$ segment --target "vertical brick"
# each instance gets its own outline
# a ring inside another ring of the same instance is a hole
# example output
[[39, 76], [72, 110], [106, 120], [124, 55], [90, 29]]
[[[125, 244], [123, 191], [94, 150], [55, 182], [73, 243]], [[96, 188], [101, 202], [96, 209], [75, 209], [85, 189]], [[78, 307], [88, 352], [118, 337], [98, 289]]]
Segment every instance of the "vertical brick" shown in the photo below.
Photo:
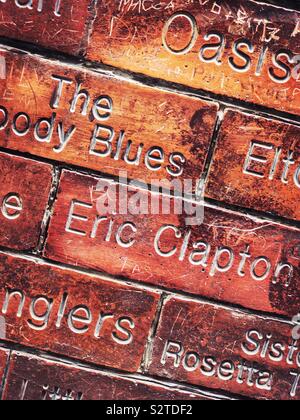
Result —
[[[188, 226], [191, 220], [187, 213], [190, 209], [179, 200], [176, 207], [177, 211], [182, 209], [182, 214], [175, 213], [174, 200], [170, 202], [170, 214], [162, 214], [162, 197], [152, 195], [146, 191], [130, 191], [118, 184], [105, 184], [106, 180], [65, 171], [62, 175], [45, 251], [45, 257], [73, 265], [79, 265], [122, 277], [229, 302], [253, 309], [293, 315], [299, 310], [299, 230], [286, 228], [279, 225], [207, 206], [196, 210], [200, 220], [204, 210], [204, 222], [195, 225]], [[129, 203], [134, 203], [138, 198], [143, 205], [136, 208], [143, 214], [135, 214], [122, 204], [127, 193]], [[151, 214], [151, 198], [155, 204], [159, 200], [160, 214]], [[98, 206], [102, 204], [110, 207], [112, 214], [107, 214], [107, 209]], [[107, 195], [106, 186], [113, 187]], [[112, 199], [108, 206], [107, 196]]]
[[80, 54], [86, 45], [87, 31], [87, 26], [91, 18], [89, 10], [91, 4], [91, 0], [81, 0], [80, 2], [69, 0], [27, 0], [23, 1], [15, 0], [1, 0], [0, 11], [1, 11], [0, 32], [0, 36], [40, 45], [45, 47], [75, 55]]
[[4, 397], [5, 400], [202, 400], [217, 399], [219, 398], [195, 392], [184, 391], [179, 388], [171, 388], [155, 382], [148, 382], [146, 378], [144, 380], [133, 378], [132, 379], [83, 368], [73, 365], [60, 362], [47, 360], [22, 353], [13, 353], [9, 371], [7, 384]]
[[98, 3], [98, 12], [88, 51], [88, 58], [103, 63], [200, 89], [293, 113], [299, 115], [300, 105], [300, 92], [297, 81], [298, 74], [293, 61], [298, 51], [300, 32], [300, 13], [252, 1], [230, 0], [223, 2], [209, 0], [200, 2], [180, 0], [172, 1], [135, 2], [135, 0], [107, 1]]
[[[3, 385], [5, 369], [6, 369], [8, 360], [9, 352], [9, 350], [4, 349], [0, 348], [0, 391], [2, 391], [2, 385]], [[0, 322], [1, 334], [3, 334], [3, 319], [4, 318], [0, 317]]]
[[[298, 203], [300, 198], [300, 152], [298, 139], [300, 134], [300, 128], [294, 125], [281, 123], [268, 119], [228, 110], [225, 115], [211, 169], [206, 190], [206, 196], [232, 204], [269, 213], [291, 219], [300, 220], [300, 211]], [[238, 132], [234, 129], [239, 126]]]
[[21, 250], [27, 250], [35, 248], [38, 243], [42, 223], [48, 202], [52, 180], [52, 169], [51, 165], [36, 162], [25, 158], [12, 156], [5, 153], [0, 153], [0, 245], [11, 248]]
[[4, 339], [7, 341], [54, 353], [97, 364], [134, 372], [139, 369], [150, 329], [155, 315], [159, 295], [145, 290], [130, 287], [125, 284], [109, 282], [91, 275], [84, 275], [70, 270], [57, 268], [47, 264], [8, 255], [1, 253], [0, 258], [1, 275], [0, 284], [0, 311], [6, 327]]
[[182, 299], [170, 298], [165, 305], [155, 341], [150, 373], [171, 379], [231, 392], [261, 399], [300, 400], [300, 352], [299, 341], [293, 340], [292, 335], [293, 326], [290, 324], [208, 304]]

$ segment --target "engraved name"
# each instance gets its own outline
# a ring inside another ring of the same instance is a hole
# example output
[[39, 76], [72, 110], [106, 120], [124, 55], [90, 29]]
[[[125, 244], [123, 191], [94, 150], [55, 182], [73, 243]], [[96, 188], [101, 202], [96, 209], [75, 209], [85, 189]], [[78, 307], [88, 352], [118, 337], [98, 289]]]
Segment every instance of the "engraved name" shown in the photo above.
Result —
[[[114, 113], [114, 103], [110, 95], [106, 94], [92, 96], [82, 84], [62, 76], [52, 75], [53, 92], [49, 104], [53, 111], [51, 115], [34, 120], [28, 113], [20, 111], [11, 115], [7, 107], [0, 105], [0, 131], [10, 128], [12, 135], [19, 138], [30, 135], [33, 140], [48, 147], [52, 147], [52, 151], [58, 154], [63, 153], [71, 142], [77, 141], [81, 131], [76, 124], [68, 124], [56, 114], [58, 110], [67, 111], [70, 116], [85, 117], [89, 126], [93, 123], [89, 138], [89, 147], [86, 153], [93, 158], [104, 159], [111, 159], [116, 162], [125, 162], [128, 167], [142, 167], [153, 173], [161, 170], [165, 171], [166, 176], [177, 178], [182, 176], [187, 159], [181, 152], [175, 150], [169, 153], [165, 151], [163, 145], [159, 144], [148, 147], [143, 144], [143, 138], [137, 140], [128, 135], [125, 129], [116, 130], [109, 122]], [[23, 78], [25, 67], [22, 71], [21, 80]], [[67, 103], [68, 109], [64, 108]]]
[[[35, 10], [40, 13], [44, 11], [44, 6], [45, 0], [14, 0], [14, 3], [16, 7], [20, 9]], [[61, 0], [56, 0], [52, 2], [53, 4], [52, 11], [53, 9], [53, 14], [58, 17], [62, 16], [61, 15]], [[7, 0], [0, 0], [0, 8], [2, 3], [4, 4], [7, 3]], [[11, 2], [11, 0], [8, 1]]]
[[96, 313], [88, 306], [83, 304], [70, 307], [69, 302], [71, 296], [67, 293], [63, 293], [56, 300], [45, 295], [40, 295], [33, 297], [29, 297], [21, 289], [10, 289], [6, 288], [3, 302], [1, 302], [0, 311], [4, 316], [15, 317], [25, 322], [30, 329], [40, 332], [50, 328], [59, 330], [62, 326], [67, 327], [70, 332], [77, 335], [84, 335], [89, 334], [93, 339], [100, 340], [104, 332], [110, 329], [110, 335], [113, 342], [123, 345], [128, 345], [133, 342], [133, 331], [135, 328], [135, 322], [131, 317], [126, 315], [117, 316], [113, 313], [100, 310]]
[[[268, 76], [274, 83], [284, 84], [288, 82], [292, 77], [293, 66], [296, 55], [290, 50], [279, 46], [275, 52], [271, 52], [270, 42], [279, 40], [278, 34], [282, 29], [271, 26], [272, 22], [262, 22], [256, 21], [257, 31], [260, 27], [265, 28], [262, 42], [258, 45], [253, 44], [248, 38], [243, 36], [236, 40], [230, 45], [228, 40], [225, 35], [213, 28], [203, 36], [205, 43], [203, 43], [199, 50], [199, 61], [206, 64], [213, 64], [217, 66], [226, 65], [235, 72], [240, 73], [246, 73], [252, 71], [257, 78], [262, 75], [266, 67]], [[162, 40], [164, 48], [172, 55], [185, 55], [193, 51], [197, 42], [201, 32], [198, 26], [196, 17], [187, 12], [177, 12], [170, 17], [165, 24], [162, 34]], [[169, 36], [172, 31], [172, 27], [176, 27], [177, 21], [183, 21], [191, 29], [190, 33], [190, 37], [187, 43], [184, 47], [179, 49], [170, 41]], [[226, 52], [231, 49], [231, 52], [227, 58]], [[246, 24], [246, 19], [244, 16], [244, 24]], [[272, 64], [270, 67], [269, 60]]]
[[296, 153], [292, 150], [285, 152], [283, 151], [282, 147], [275, 147], [272, 143], [260, 142], [254, 140], [250, 142], [247, 155], [244, 163], [243, 172], [245, 175], [255, 177], [272, 181], [278, 179], [285, 185], [294, 185], [298, 188], [300, 188], [300, 163], [297, 159]]
[[[257, 77], [262, 76], [265, 72], [271, 81], [280, 84], [286, 84], [292, 77], [292, 71], [297, 61], [295, 61], [296, 52], [282, 46], [282, 40], [288, 37], [293, 39], [300, 35], [300, 24], [299, 19], [287, 29], [287, 25], [278, 25], [279, 20], [256, 16], [252, 9], [246, 5], [232, 2], [232, 4], [213, 0], [208, 0], [196, 2], [192, 1], [187, 3], [193, 4], [194, 14], [179, 8], [179, 3], [175, 1], [145, 0], [119, 0], [118, 9], [122, 16], [131, 15], [132, 13], [148, 15], [160, 11], [168, 13], [173, 12], [170, 17], [165, 20], [161, 36], [163, 48], [172, 55], [181, 56], [198, 53], [199, 63], [211, 65], [228, 67], [231, 71], [238, 73], [245, 73], [250, 72]], [[205, 33], [202, 26], [198, 20], [198, 13], [210, 22], [210, 29]], [[221, 21], [228, 30], [228, 36], [213, 27], [215, 20], [219, 28]], [[254, 33], [257, 39], [256, 43], [250, 40]], [[132, 33], [133, 37], [138, 36], [136, 28]], [[231, 40], [233, 33], [236, 39]], [[115, 23], [112, 19], [112, 28]], [[200, 39], [202, 44], [198, 47]]]
[[[63, 390], [61, 387], [57, 386], [52, 387], [48, 384], [46, 385], [40, 386], [41, 390], [41, 400], [46, 401], [50, 400], [51, 401], [79, 401], [83, 400], [83, 392], [76, 392], [70, 389]], [[19, 397], [20, 400], [26, 400], [26, 395], [30, 395], [29, 391], [38, 385], [36, 383], [28, 380], [23, 380], [21, 386]]]
[[[180, 263], [187, 260], [191, 266], [199, 267], [199, 272], [208, 272], [211, 277], [224, 273], [231, 273], [234, 269], [241, 278], [247, 276], [255, 281], [261, 282], [271, 278], [274, 284], [282, 283], [285, 287], [289, 287], [292, 281], [294, 273], [293, 265], [283, 260], [277, 261], [275, 266], [268, 257], [263, 255], [255, 256], [250, 244], [236, 249], [226, 246], [217, 247], [207, 241], [205, 237], [192, 240], [193, 230], [189, 229], [184, 232], [178, 227], [173, 225], [163, 225], [156, 232], [152, 233], [151, 241], [157, 255], [164, 258], [172, 258]], [[65, 230], [68, 234], [77, 235], [89, 238], [97, 242], [101, 241], [109, 243], [114, 243], [123, 248], [138, 246], [139, 226], [131, 221], [118, 222], [113, 216], [95, 215], [95, 203], [78, 201], [74, 199], [70, 204]]]
[[[219, 360], [219, 358], [209, 354], [204, 355], [197, 351], [187, 350], [180, 341], [167, 340], [165, 344], [160, 363], [164, 366], [168, 364], [173, 366], [177, 369], [183, 369], [187, 372], [195, 372], [205, 377], [214, 377], [223, 382], [235, 381], [239, 385], [268, 391], [272, 391], [273, 386], [277, 384], [276, 376], [276, 372], [259, 367], [258, 363], [254, 363], [241, 359], [237, 360]], [[295, 397], [299, 391], [300, 372], [294, 369], [300, 367], [300, 353], [298, 341], [293, 340], [289, 343], [275, 340], [272, 334], [268, 333], [263, 333], [254, 329], [246, 332], [245, 339], [241, 345], [241, 349], [244, 354], [248, 356], [258, 356], [264, 365], [268, 360], [271, 366], [278, 364], [280, 370], [283, 362], [289, 370], [290, 384], [290, 396]]]

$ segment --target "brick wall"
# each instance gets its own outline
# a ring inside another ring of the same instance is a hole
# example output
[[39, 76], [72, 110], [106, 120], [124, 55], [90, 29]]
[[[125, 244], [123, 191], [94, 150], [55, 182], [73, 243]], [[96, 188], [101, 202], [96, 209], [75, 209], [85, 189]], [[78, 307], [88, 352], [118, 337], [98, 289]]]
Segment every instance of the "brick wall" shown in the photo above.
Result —
[[110, 399], [183, 400], [270, 399], [299, 400], [300, 394], [300, 264], [300, 100], [299, 67], [300, 13], [289, 4], [271, 5], [242, 0], [168, 1], [92, 0], [0, 1], [0, 327], [0, 395], [3, 400], [55, 400]]

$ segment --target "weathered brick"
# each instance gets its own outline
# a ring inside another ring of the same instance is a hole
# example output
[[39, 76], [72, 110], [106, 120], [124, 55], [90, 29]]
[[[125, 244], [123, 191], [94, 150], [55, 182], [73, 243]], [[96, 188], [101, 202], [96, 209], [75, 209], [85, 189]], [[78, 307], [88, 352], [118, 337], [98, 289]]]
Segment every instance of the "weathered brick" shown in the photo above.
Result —
[[0, 25], [0, 36], [32, 43], [63, 52], [76, 55], [81, 53], [86, 46], [87, 38], [88, 23], [91, 18], [89, 11], [91, 0], [83, 0], [76, 2], [69, 0], [1, 0], [0, 7], [1, 18]]
[[117, 368], [129, 371], [136, 371], [140, 366], [146, 342], [156, 309], [158, 295], [122, 284], [105, 281], [100, 278], [27, 260], [20, 257], [10, 256], [0, 253], [1, 278], [0, 283], [0, 310], [6, 326], [5, 340], [62, 355], [98, 364]]
[[[0, 348], [0, 389], [1, 391], [4, 377], [4, 373], [7, 365], [9, 353], [9, 350], [4, 349]], [[0, 317], [0, 322], [1, 334], [3, 334], [3, 318]]]
[[213, 398], [208, 395], [195, 392], [183, 391], [175, 387], [171, 388], [157, 383], [144, 380], [126, 378], [119, 376], [86, 369], [60, 362], [47, 360], [22, 353], [13, 353], [11, 360], [7, 384], [4, 396], [4, 400], [208, 400]]
[[156, 375], [194, 384], [223, 390], [252, 397], [265, 399], [300, 400], [300, 352], [299, 341], [292, 340], [292, 325], [282, 322], [208, 304], [182, 299], [170, 298], [164, 308], [154, 344], [154, 352], [150, 369], [150, 373]]
[[[9, 148], [118, 176], [121, 171], [127, 171], [130, 178], [141, 179], [149, 183], [153, 179], [169, 180], [188, 179], [193, 181], [194, 188], [202, 174], [216, 119], [217, 108], [215, 104], [185, 96], [147, 87], [109, 75], [100, 74], [53, 62], [31, 55], [8, 51], [1, 52], [7, 66], [7, 78], [0, 82], [0, 130], [1, 136], [0, 145]], [[45, 122], [40, 126], [39, 121], [48, 117], [48, 130]]]
[[[170, 204], [170, 214], [151, 214], [150, 204], [155, 206], [158, 199], [161, 211], [162, 196], [152, 195], [146, 191], [128, 191], [125, 187], [92, 177], [64, 171], [62, 177], [47, 240], [45, 254], [47, 258], [102, 271], [118, 276], [238, 304], [248, 308], [291, 315], [297, 313], [299, 306], [299, 231], [278, 225], [207, 206], [204, 210], [204, 220], [200, 225], [187, 226], [192, 221], [187, 215], [189, 207], [178, 199], [176, 209], [180, 211], [179, 203], [183, 209], [182, 214], [175, 213], [173, 199]], [[127, 194], [129, 204], [140, 201], [136, 208], [142, 214], [135, 214], [122, 204]], [[200, 217], [203, 209], [199, 207], [196, 214]], [[107, 206], [112, 215], [102, 205]], [[144, 212], [145, 205], [148, 215]], [[114, 184], [116, 189], [111, 188]]]
[[300, 128], [290, 124], [281, 123], [260, 117], [228, 110], [225, 115], [214, 156], [206, 191], [207, 196], [229, 203], [269, 213], [291, 219], [300, 220], [300, 210], [298, 205], [300, 197], [300, 152], [298, 139], [300, 134]]
[[299, 115], [300, 105], [300, 91], [297, 82], [298, 73], [293, 60], [297, 63], [297, 57], [300, 33], [300, 13], [251, 1], [231, 0], [222, 3], [211, 0], [199, 2], [182, 0], [145, 2], [132, 0], [98, 2], [98, 12], [88, 50], [88, 58], [111, 65], [205, 90], [289, 112]]
[[28, 250], [36, 247], [38, 243], [43, 217], [48, 203], [52, 180], [52, 169], [51, 165], [41, 163], [28, 159], [13, 156], [0, 152], [0, 245], [11, 248], [21, 250]]

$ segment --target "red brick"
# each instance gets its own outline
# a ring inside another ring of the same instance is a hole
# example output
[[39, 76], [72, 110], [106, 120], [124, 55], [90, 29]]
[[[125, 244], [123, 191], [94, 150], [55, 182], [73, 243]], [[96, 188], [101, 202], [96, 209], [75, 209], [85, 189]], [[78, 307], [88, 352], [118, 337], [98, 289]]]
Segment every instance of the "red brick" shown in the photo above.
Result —
[[154, 352], [150, 369], [150, 373], [156, 375], [211, 388], [215, 388], [252, 397], [265, 399], [300, 400], [300, 386], [295, 386], [300, 379], [300, 352], [299, 341], [292, 341], [292, 326], [286, 323], [208, 304], [182, 299], [170, 298], [165, 305], [154, 344]]
[[[281, 53], [287, 53], [291, 62], [298, 51], [300, 32], [299, 20], [300, 16], [299, 12], [290, 11], [250, 1], [230, 0], [221, 3], [210, 0], [202, 2], [179, 0], [171, 2], [167, 1], [139, 2], [133, 0], [117, 2], [113, 0], [98, 3], [98, 16], [95, 22], [88, 50], [89, 59], [140, 73], [223, 95], [298, 114], [300, 110], [300, 93], [297, 81], [297, 74], [292, 78], [293, 65]], [[283, 63], [278, 65], [288, 67], [288, 72], [275, 66], [272, 58]], [[242, 59], [234, 51], [235, 47], [248, 57]], [[168, 28], [167, 37], [163, 37], [164, 29]], [[215, 58], [215, 62], [206, 62], [211, 58]], [[241, 44], [247, 41], [248, 47]]]
[[60, 362], [47, 360], [22, 353], [14, 353], [11, 360], [7, 384], [4, 397], [5, 400], [121, 400], [208, 400], [213, 398], [208, 395], [195, 392], [184, 391], [153, 382], [148, 382], [146, 378], [144, 380], [133, 378], [132, 379], [77, 367], [74, 365], [65, 364]]
[[[212, 165], [206, 191], [206, 196], [228, 203], [266, 212], [294, 220], [300, 220], [300, 211], [298, 203], [300, 199], [300, 152], [298, 140], [300, 133], [300, 128], [292, 125], [228, 110], [223, 123]], [[259, 163], [254, 159], [259, 158]], [[240, 127], [237, 132], [236, 127]]]
[[[44, 0], [40, 1], [36, 0], [2, 0], [0, 7], [1, 14], [0, 31], [0, 36], [36, 44], [49, 48], [76, 55], [79, 54], [86, 45], [87, 37], [87, 25], [91, 17], [89, 11], [91, 0], [83, 0], [79, 2], [75, 2], [71, 0]], [[30, 7], [21, 7], [17, 4], [22, 4]]]
[[[132, 215], [125, 210], [121, 215], [119, 208], [119, 193], [126, 194], [126, 188], [117, 185], [117, 206], [115, 215], [110, 215], [100, 209], [98, 200], [106, 196], [102, 192], [96, 192], [99, 179], [66, 171], [63, 172], [46, 245], [45, 256], [54, 260], [95, 269], [114, 275], [229, 302], [253, 309], [293, 315], [299, 308], [299, 231], [256, 219], [252, 219], [230, 212], [207, 206], [204, 210], [204, 220], [202, 224], [194, 226], [187, 226], [186, 214], [176, 215], [171, 201], [171, 215], [149, 214]], [[150, 193], [139, 191], [140, 203], [150, 202]], [[127, 191], [131, 203], [136, 193]], [[159, 255], [174, 250], [174, 254], [167, 257]], [[159, 243], [155, 238], [161, 233]], [[107, 194], [113, 199], [114, 192]], [[176, 239], [175, 232], [181, 237]], [[194, 265], [198, 261], [203, 265]], [[188, 244], [185, 251], [183, 244]]]
[[52, 180], [52, 169], [51, 165], [40, 163], [24, 158], [12, 156], [5, 153], [0, 153], [0, 245], [20, 250], [27, 250], [35, 248], [37, 246], [44, 214], [48, 203]]
[[[9, 354], [9, 351], [5, 349], [0, 348], [0, 389], [2, 389], [2, 385], [4, 377], [4, 373], [6, 368], [7, 363]], [[0, 320], [1, 330], [2, 328], [3, 322], [1, 317], [0, 316]], [[3, 331], [0, 332], [3, 333]]]
[[98, 364], [135, 372], [139, 368], [152, 321], [154, 317], [158, 295], [122, 284], [105, 281], [98, 277], [90, 276], [17, 257], [0, 254], [1, 279], [0, 304], [1, 311], [6, 323], [6, 331], [5, 340], [62, 355]]
[[[215, 104], [201, 101], [197, 99], [144, 86], [109, 75], [99, 74], [33, 56], [4, 50], [3, 55], [7, 64], [7, 78], [0, 82], [0, 138], [0, 146], [52, 159], [118, 176], [120, 171], [128, 171], [128, 178], [143, 179], [149, 183], [153, 178], [170, 180], [182, 178], [193, 180], [194, 186], [202, 174], [216, 118], [217, 108]], [[53, 115], [53, 129], [48, 139], [37, 141], [34, 135], [34, 128], [40, 118], [51, 118]], [[91, 97], [86, 115], [82, 115], [81, 98], [78, 102], [75, 111], [71, 112], [73, 99], [79, 87]], [[32, 125], [26, 134], [21, 137], [13, 132], [14, 116], [21, 112], [27, 114], [17, 120], [17, 129], [26, 131], [26, 118], [30, 119]], [[68, 78], [70, 84], [64, 83], [60, 101], [56, 102], [60, 82], [52, 77]], [[94, 108], [94, 101], [101, 97], [100, 104], [110, 109], [105, 111]], [[112, 138], [111, 152], [105, 139]], [[95, 137], [102, 137], [102, 142]], [[61, 139], [65, 140], [63, 147]], [[131, 162], [136, 159], [136, 164]]]

